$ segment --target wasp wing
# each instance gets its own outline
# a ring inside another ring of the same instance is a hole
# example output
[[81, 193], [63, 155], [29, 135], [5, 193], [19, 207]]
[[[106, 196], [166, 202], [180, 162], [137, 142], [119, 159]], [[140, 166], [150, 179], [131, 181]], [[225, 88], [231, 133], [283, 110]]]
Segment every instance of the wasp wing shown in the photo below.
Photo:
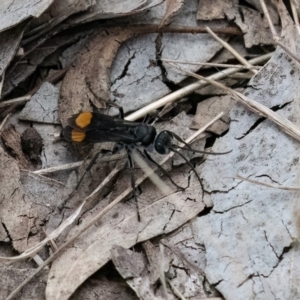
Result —
[[86, 132], [72, 128], [71, 126], [66, 126], [63, 130], [61, 134], [66, 140], [76, 142], [94, 143], [109, 142], [114, 142], [127, 144], [131, 144], [135, 143], [136, 139], [135, 135], [134, 135], [126, 130], [114, 129], [109, 130], [105, 129], [99, 129], [91, 131], [86, 131]]
[[119, 129], [121, 130], [139, 125], [140, 124], [115, 117], [100, 113], [88, 112], [84, 112], [77, 114], [73, 115], [72, 117], [68, 119], [68, 125], [77, 130], [84, 132], [92, 131], [97, 130], [108, 130]]

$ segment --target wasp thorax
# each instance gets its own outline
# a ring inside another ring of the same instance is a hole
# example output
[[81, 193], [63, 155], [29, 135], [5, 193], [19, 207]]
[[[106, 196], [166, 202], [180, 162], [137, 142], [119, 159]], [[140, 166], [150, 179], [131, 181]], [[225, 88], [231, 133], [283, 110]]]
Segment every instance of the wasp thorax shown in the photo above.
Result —
[[146, 124], [139, 124], [135, 130], [135, 134], [139, 143], [144, 146], [149, 146], [154, 141], [156, 134], [156, 129], [152, 126], [150, 126]]
[[170, 153], [172, 145], [172, 141], [173, 137], [171, 133], [167, 131], [161, 131], [157, 136], [154, 145], [156, 151], [160, 154], [166, 154]]

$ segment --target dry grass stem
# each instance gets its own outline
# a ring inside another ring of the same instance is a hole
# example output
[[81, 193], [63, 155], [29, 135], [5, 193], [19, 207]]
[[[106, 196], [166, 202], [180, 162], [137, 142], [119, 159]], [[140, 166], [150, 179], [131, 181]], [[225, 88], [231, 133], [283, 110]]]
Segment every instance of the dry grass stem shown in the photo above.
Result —
[[[72, 170], [77, 168], [81, 166], [84, 161], [79, 161], [73, 163], [65, 164], [54, 167], [43, 169], [37, 170], [31, 173], [41, 175], [53, 173], [61, 171]], [[118, 160], [122, 159], [126, 155], [122, 154], [113, 154], [115, 155], [104, 157], [103, 157], [98, 161], [105, 162], [106, 162]]]
[[159, 245], [160, 253], [160, 258], [159, 267], [160, 265], [159, 275], [160, 281], [162, 285], [163, 289], [163, 291], [165, 298], [166, 299], [168, 300], [169, 299], [167, 290], [166, 279], [164, 269], [165, 264], [164, 251], [164, 246], [161, 242]]
[[11, 115], [12, 114], [7, 114], [6, 117], [5, 117], [0, 125], [0, 132], [1, 132], [5, 124]]
[[283, 44], [279, 41], [277, 41], [276, 44], [282, 48], [284, 50], [293, 58], [299, 63], [300, 63], [300, 60], [298, 56], [290, 50]]
[[217, 36], [209, 27], [206, 27], [208, 33], [216, 40], [225, 48], [239, 61], [244, 65], [248, 67], [252, 73], [256, 74], [259, 72], [253, 68], [252, 68], [253, 66], [243, 57], [230, 45]]
[[228, 76], [228, 78], [241, 79], [243, 80], [244, 79], [250, 80], [253, 76], [253, 74], [249, 72], [245, 73], [236, 73]]
[[300, 141], [300, 129], [296, 126], [289, 120], [283, 118], [267, 107], [253, 100], [238, 92], [233, 90], [218, 82], [209, 78], [206, 78], [186, 70], [171, 63], [169, 64], [181, 71], [193, 77], [206, 81], [215, 86], [221, 88], [225, 90], [232, 95], [235, 100], [241, 103], [247, 107], [251, 111], [261, 116], [269, 119], [275, 123], [284, 131], [289, 135], [296, 139], [296, 140]]
[[236, 178], [236, 179], [246, 181], [255, 184], [271, 188], [279, 189], [283, 190], [296, 191], [300, 190], [300, 187], [292, 186], [282, 186], [270, 184], [262, 182], [257, 181], [252, 179], [246, 178], [239, 175]]
[[295, 0], [292, 0], [290, 1], [292, 13], [293, 17], [296, 27], [298, 34], [299, 36], [300, 34], [299, 18], [299, 16], [298, 18], [297, 7]]
[[193, 62], [187, 61], [182, 61], [170, 59], [160, 59], [161, 61], [177, 63], [184, 64], [196, 65], [203, 66], [215, 67], [228, 68], [232, 68], [249, 69], [256, 69], [258, 70], [262, 68], [259, 66], [252, 66], [250, 67], [242, 65], [234, 64], [228, 64], [210, 63]]
[[0, 100], [2, 96], [2, 94], [3, 85], [5, 76], [5, 71], [3, 71], [1, 76], [0, 77]]
[[168, 278], [167, 281], [170, 286], [172, 291], [173, 291], [174, 295], [176, 295], [179, 299], [183, 300], [187, 300], [186, 299], [177, 288]]
[[[196, 82], [182, 88], [142, 108], [133, 113], [125, 118], [127, 120], [134, 121], [145, 116], [153, 111], [162, 107], [169, 103], [174, 102], [186, 96], [195, 91], [208, 85], [207, 81], [201, 80]], [[239, 68], [230, 68], [223, 70], [212, 75], [207, 78], [215, 80], [219, 80], [224, 78], [230, 75], [243, 70]], [[256, 64], [260, 64], [270, 59], [273, 54], [273, 52], [255, 58], [248, 61], [249, 65]]]
[[266, 5], [264, 0], [260, 0], [260, 3], [263, 10], [265, 16], [268, 22], [270, 29], [271, 32], [274, 40], [277, 41], [280, 39], [274, 26], [269, 13]]
[[15, 104], [23, 104], [21, 103], [26, 102], [30, 100], [31, 100], [32, 95], [26, 95], [28, 96], [24, 96], [9, 100], [6, 101], [2, 101], [0, 104], [0, 108], [3, 107], [9, 106]]

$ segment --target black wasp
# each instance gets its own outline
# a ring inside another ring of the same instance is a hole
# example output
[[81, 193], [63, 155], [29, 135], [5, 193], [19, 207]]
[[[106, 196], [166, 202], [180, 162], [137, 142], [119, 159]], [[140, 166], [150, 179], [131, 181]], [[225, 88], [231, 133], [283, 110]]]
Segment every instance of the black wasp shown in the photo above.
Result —
[[[168, 176], [172, 183], [179, 189], [184, 189], [175, 183], [169, 175], [158, 163], [153, 160], [145, 148], [152, 145], [159, 154], [167, 154], [172, 151], [178, 153], [190, 166], [196, 175], [203, 190], [202, 183], [199, 176], [187, 158], [180, 153], [177, 149], [182, 149], [205, 154], [219, 155], [229, 153], [214, 153], [196, 150], [191, 148], [189, 144], [185, 143], [178, 135], [170, 131], [164, 130], [157, 134], [156, 128], [148, 124], [123, 120], [123, 112], [120, 108], [120, 117], [114, 117], [100, 113], [94, 112], [84, 112], [74, 115], [68, 119], [68, 125], [63, 130], [61, 134], [66, 140], [74, 142], [96, 143], [109, 142], [115, 142], [126, 149], [128, 157], [129, 166], [132, 171], [133, 167], [133, 162], [130, 155], [130, 152], [133, 146], [140, 146], [144, 147], [143, 153], [139, 150], [140, 154], [156, 165], [164, 174]], [[135, 189], [133, 177], [133, 172], [131, 172], [132, 178], [132, 185], [135, 200], [137, 200], [135, 192]], [[183, 148], [174, 143], [174, 140], [183, 143]], [[94, 162], [95, 158], [91, 161]]]

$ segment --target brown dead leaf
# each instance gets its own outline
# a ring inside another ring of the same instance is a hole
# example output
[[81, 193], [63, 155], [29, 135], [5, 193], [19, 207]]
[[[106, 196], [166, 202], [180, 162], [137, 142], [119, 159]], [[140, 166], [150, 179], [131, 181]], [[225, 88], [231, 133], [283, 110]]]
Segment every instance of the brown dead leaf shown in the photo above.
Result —
[[155, 284], [159, 278], [160, 276], [160, 257], [159, 250], [149, 241], [145, 241], [143, 244], [143, 248], [144, 248], [147, 259], [149, 266], [148, 265], [149, 276], [149, 280], [151, 285]]
[[200, 2], [199, 0], [199, 5], [197, 15], [197, 20], [205, 20], [224, 19], [225, 17], [225, 12], [229, 9], [233, 7], [237, 7], [239, 1], [237, 0], [217, 0], [213, 1], [209, 0], [201, 0]]
[[13, 125], [12, 125], [5, 129], [1, 132], [1, 137], [7, 148], [11, 149], [10, 150], [16, 158], [21, 169], [22, 168], [28, 170], [32, 169], [30, 162], [24, 153], [22, 149], [21, 142], [21, 138], [19, 134]]
[[229, 118], [229, 113], [234, 106], [235, 102], [229, 95], [223, 95], [225, 96], [213, 97], [199, 103], [197, 107], [197, 111], [194, 118], [193, 122], [190, 127], [192, 129], [196, 129], [200, 128], [209, 122], [212, 118], [218, 114], [223, 111], [225, 115], [206, 130], [213, 132], [218, 135], [220, 135], [229, 128], [230, 119]]
[[[129, 286], [136, 292], [137, 296], [141, 299], [149, 300], [153, 299], [156, 300], [160, 300], [165, 299], [161, 286], [158, 288], [151, 283], [148, 272], [147, 267], [147, 261], [145, 255], [142, 253], [138, 253], [119, 246], [113, 246], [111, 251], [112, 253], [112, 260], [118, 271], [121, 275], [126, 281]], [[168, 297], [169, 300], [176, 299], [173, 294], [169, 292]], [[157, 261], [158, 264], [162, 262]]]
[[41, 230], [41, 225], [47, 220], [50, 212], [54, 210], [57, 204], [57, 194], [63, 185], [43, 177], [32, 177], [29, 173], [25, 172], [20, 173], [17, 163], [11, 158], [0, 148], [0, 166], [2, 171], [0, 172], [1, 192], [1, 223], [5, 228], [6, 234], [3, 241], [11, 241], [15, 250], [22, 252], [32, 245], [39, 241], [44, 234]]
[[129, 38], [134, 34], [134, 30], [121, 30], [121, 28], [117, 28], [107, 34], [106, 31], [100, 30], [97, 35], [93, 38], [81, 53], [77, 59], [75, 66], [68, 71], [63, 81], [61, 89], [61, 93], [59, 101], [59, 115], [63, 126], [67, 125], [67, 120], [71, 115], [79, 112], [92, 110], [89, 101], [91, 101], [97, 108], [105, 107], [105, 103], [109, 98], [110, 81], [109, 76], [109, 71], [113, 60], [119, 47], [121, 42]]
[[[116, 272], [110, 272], [113, 268], [112, 263], [106, 265], [103, 269], [97, 272], [93, 275], [79, 287], [76, 291], [70, 298], [70, 300], [76, 300], [89, 299], [91, 296], [100, 295], [101, 298], [107, 300], [139, 300], [133, 290], [129, 289], [127, 283], [119, 276], [114, 276]], [[106, 274], [109, 273], [109, 276]]]
[[[0, 283], [1, 287], [0, 292], [0, 299], [5, 299], [10, 294], [12, 290], [20, 284], [23, 280], [27, 278], [28, 274], [32, 274], [35, 270], [35, 268], [29, 266], [21, 268], [19, 268], [12, 266], [1, 266], [0, 271]], [[44, 299], [44, 290], [47, 279], [48, 274], [48, 270], [43, 270], [39, 279], [31, 282], [22, 290], [22, 294], [21, 299]]]
[[244, 39], [246, 48], [250, 48], [254, 46], [261, 45], [268, 45], [273, 44], [273, 39], [267, 23], [261, 13], [253, 9], [246, 7], [240, 6], [242, 7], [235, 7], [226, 11], [226, 16], [231, 20], [235, 22], [241, 29], [244, 34]]
[[[177, 193], [170, 195], [155, 202], [151, 205], [140, 211], [141, 217], [141, 222], [137, 221], [135, 208], [131, 209], [125, 204], [121, 203], [106, 215], [101, 222], [102, 226], [98, 225], [91, 228], [74, 242], [74, 247], [68, 249], [52, 266], [46, 293], [48, 298], [55, 299], [67, 299], [76, 289], [82, 282], [109, 260], [111, 256], [110, 251], [112, 246], [116, 244], [128, 248], [139, 242], [143, 241], [160, 234], [169, 232], [191, 219], [201, 211], [204, 207], [201, 200], [200, 189], [195, 196], [195, 188], [189, 188], [183, 193]], [[73, 235], [79, 228], [78, 228], [71, 234]]]
[[161, 22], [159, 26], [159, 27], [163, 27], [167, 25], [172, 17], [172, 16], [176, 14], [177, 12], [182, 6], [184, 4], [184, 0], [167, 0], [166, 3], [166, 11], [164, 17]]

